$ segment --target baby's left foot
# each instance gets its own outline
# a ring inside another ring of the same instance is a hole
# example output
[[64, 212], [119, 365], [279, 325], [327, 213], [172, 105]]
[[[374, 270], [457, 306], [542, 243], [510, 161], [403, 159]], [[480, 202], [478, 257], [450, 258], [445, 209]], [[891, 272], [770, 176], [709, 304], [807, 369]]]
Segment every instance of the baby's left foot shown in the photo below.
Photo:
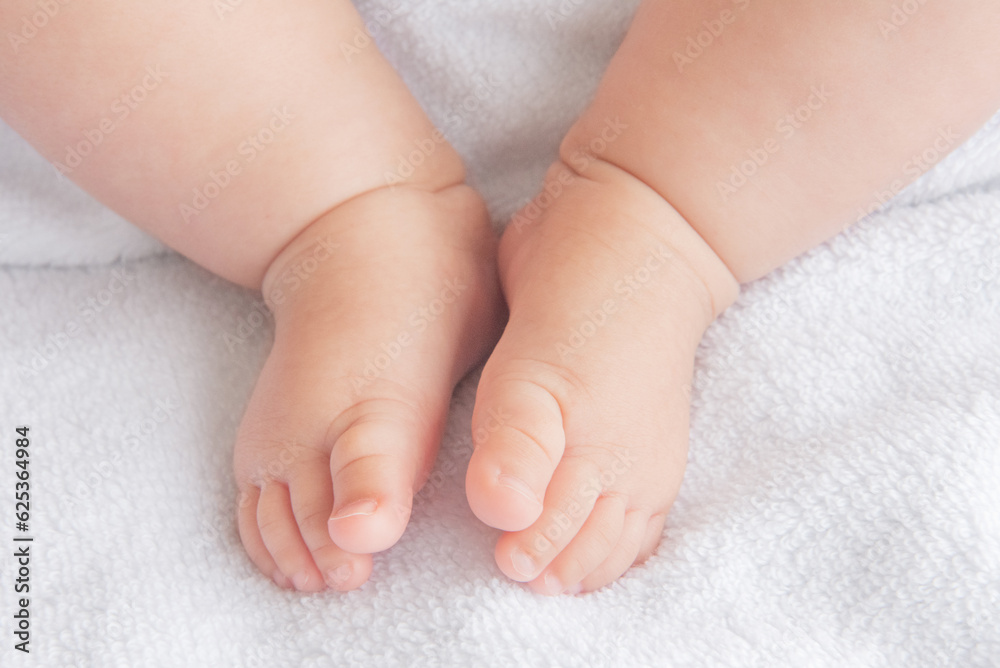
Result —
[[548, 182], [571, 182], [535, 223], [516, 217], [501, 240], [500, 263], [504, 289], [510, 308], [510, 322], [483, 372], [472, 424], [475, 446], [467, 477], [467, 494], [473, 512], [487, 524], [506, 531], [496, 546], [496, 561], [504, 573], [546, 595], [600, 589], [649, 556], [660, 540], [666, 514], [680, 487], [687, 454], [689, 393], [695, 351], [706, 326], [736, 297], [737, 283], [712, 251], [669, 204], [627, 173], [598, 161], [581, 178], [559, 163], [550, 170]]

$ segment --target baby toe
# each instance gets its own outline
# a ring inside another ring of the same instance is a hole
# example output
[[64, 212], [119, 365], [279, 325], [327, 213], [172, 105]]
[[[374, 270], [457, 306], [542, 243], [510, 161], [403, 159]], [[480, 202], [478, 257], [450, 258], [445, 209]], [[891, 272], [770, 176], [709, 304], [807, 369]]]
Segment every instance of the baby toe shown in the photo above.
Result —
[[387, 404], [358, 419], [337, 439], [330, 458], [329, 469], [333, 484], [334, 505], [326, 520], [328, 534], [339, 547], [351, 553], [369, 554], [386, 550], [396, 543], [402, 535], [408, 522], [418, 481], [426, 472], [434, 458], [438, 435], [436, 429], [428, 430], [393, 402]]
[[286, 588], [290, 587], [290, 583], [281, 572], [263, 541], [258, 524], [257, 515], [260, 493], [260, 489], [255, 486], [249, 486], [240, 493], [238, 504], [238, 527], [240, 536], [248, 555], [257, 568], [263, 573], [270, 574], [278, 585]]
[[617, 496], [606, 496], [599, 499], [580, 530], [544, 571], [530, 586], [536, 592], [547, 595], [556, 595], [564, 593], [576, 594], [583, 590], [583, 580], [600, 566], [618, 546], [623, 531], [626, 512], [626, 500]]
[[543, 513], [543, 501], [553, 473], [564, 451], [565, 441], [560, 407], [553, 395], [535, 382], [521, 379], [508, 369], [496, 369], [503, 364], [497, 364], [483, 372], [473, 418], [473, 435], [475, 449], [469, 464], [466, 480], [467, 499], [475, 515], [486, 524], [505, 531], [523, 530], [538, 520]]
[[560, 554], [579, 532], [593, 512], [601, 491], [599, 469], [588, 457], [566, 456], [556, 470], [546, 494], [544, 508], [538, 520], [525, 530], [505, 534], [499, 539], [496, 550], [497, 564], [505, 574], [517, 581], [527, 582], [537, 579], [543, 571]]
[[[338, 547], [332, 540], [328, 530], [328, 521], [333, 504], [332, 482], [324, 461], [302, 463], [289, 482], [289, 491], [292, 510], [303, 540], [312, 557], [314, 564], [328, 586], [339, 591], [345, 591], [356, 588], [365, 582], [370, 571], [371, 558], [367, 555], [350, 554]], [[322, 584], [317, 583], [314, 588], [320, 589]]]
[[622, 530], [617, 543], [604, 560], [582, 579], [580, 590], [584, 592], [595, 591], [613, 582], [623, 575], [631, 566], [640, 561], [640, 554], [645, 546], [653, 545], [649, 549], [649, 555], [658, 543], [665, 518], [663, 513], [650, 518], [648, 511], [632, 510], [625, 515]]
[[299, 530], [290, 501], [288, 488], [283, 484], [274, 480], [265, 482], [261, 489], [257, 509], [257, 522], [262, 540], [282, 577], [274, 576], [279, 585], [284, 585], [289, 582], [300, 591], [318, 591], [324, 587], [323, 577], [317, 568]]

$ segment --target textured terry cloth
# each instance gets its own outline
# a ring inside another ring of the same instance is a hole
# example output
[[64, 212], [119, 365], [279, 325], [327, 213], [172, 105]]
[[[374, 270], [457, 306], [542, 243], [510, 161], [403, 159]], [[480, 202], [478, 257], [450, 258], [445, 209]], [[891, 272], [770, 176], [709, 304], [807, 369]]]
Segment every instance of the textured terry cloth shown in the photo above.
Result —
[[[696, 360], [689, 471], [655, 557], [603, 591], [575, 598], [542, 598], [503, 578], [491, 559], [497, 532], [476, 522], [463, 498], [475, 373], [457, 389], [437, 468], [415, 504], [411, 525], [397, 547], [376, 557], [372, 580], [357, 592], [306, 596], [280, 591], [253, 568], [238, 541], [230, 460], [235, 429], [273, 336], [257, 296], [217, 279], [136, 232], [58, 178], [6, 129], [0, 132], [0, 438], [4, 489], [12, 490], [14, 426], [31, 425], [32, 655], [13, 651], [12, 549], [0, 556], [0, 665], [7, 666], [769, 666], [1000, 666], [1000, 160], [1000, 115], [957, 152], [863, 223], [750, 286], [708, 332]], [[499, 225], [532, 194], [565, 129], [591, 94], [636, 4], [545, 0], [386, 2], [362, 4], [382, 46], [435, 120], [461, 150]], [[4, 491], [1, 540], [11, 542], [12, 493]]]

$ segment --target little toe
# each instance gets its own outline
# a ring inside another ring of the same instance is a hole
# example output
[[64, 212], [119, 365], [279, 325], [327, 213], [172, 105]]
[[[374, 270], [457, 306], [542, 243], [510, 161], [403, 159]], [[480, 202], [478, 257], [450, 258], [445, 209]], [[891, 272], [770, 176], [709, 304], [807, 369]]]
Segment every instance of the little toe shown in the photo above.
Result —
[[466, 480], [467, 499], [474, 514], [486, 524], [505, 531], [519, 531], [531, 526], [542, 514], [546, 490], [565, 448], [565, 437], [560, 406], [552, 394], [536, 383], [519, 377], [510, 371], [493, 372], [488, 366], [480, 383], [473, 419], [473, 437], [475, 449], [469, 464]]
[[238, 527], [241, 539], [251, 560], [262, 573], [270, 574], [278, 585], [287, 588], [291, 585], [281, 572], [263, 541], [258, 524], [257, 513], [260, 494], [259, 487], [249, 486], [239, 494], [238, 509]]
[[[283, 483], [268, 480], [262, 487], [257, 508], [257, 520], [262, 540], [281, 574], [299, 591], [318, 591], [324, 587], [323, 577], [314, 564], [312, 557], [300, 533], [291, 505], [288, 489]], [[281, 579], [276, 577], [276, 581], [281, 585], [285, 584]]]

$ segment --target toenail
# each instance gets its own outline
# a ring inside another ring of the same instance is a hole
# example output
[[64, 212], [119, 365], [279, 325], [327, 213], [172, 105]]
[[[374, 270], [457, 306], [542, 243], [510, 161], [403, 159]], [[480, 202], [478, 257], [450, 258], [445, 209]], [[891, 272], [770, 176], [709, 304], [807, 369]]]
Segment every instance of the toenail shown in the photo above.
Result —
[[348, 564], [344, 564], [335, 569], [328, 572], [327, 575], [327, 583], [331, 586], [337, 587], [342, 586], [349, 581], [353, 573], [352, 567]]
[[369, 499], [355, 502], [343, 508], [336, 514], [331, 517], [331, 521], [338, 520], [358, 516], [369, 516], [374, 514], [378, 506], [377, 502]]
[[284, 574], [278, 571], [273, 575], [273, 579], [278, 586], [284, 589], [289, 589], [292, 587], [292, 583], [289, 580]]
[[579, 583], [567, 589], [565, 592], [568, 595], [577, 595], [583, 592], [583, 583]]
[[293, 578], [293, 583], [296, 590], [301, 591], [305, 591], [309, 584], [311, 579], [309, 575], [304, 573], [297, 573]]
[[531, 488], [523, 481], [511, 475], [503, 474], [498, 477], [498, 483], [514, 491], [537, 504], [541, 506], [541, 502]]
[[523, 577], [528, 578], [532, 578], [536, 571], [535, 563], [527, 553], [517, 547], [512, 551], [511, 560], [514, 570]]

